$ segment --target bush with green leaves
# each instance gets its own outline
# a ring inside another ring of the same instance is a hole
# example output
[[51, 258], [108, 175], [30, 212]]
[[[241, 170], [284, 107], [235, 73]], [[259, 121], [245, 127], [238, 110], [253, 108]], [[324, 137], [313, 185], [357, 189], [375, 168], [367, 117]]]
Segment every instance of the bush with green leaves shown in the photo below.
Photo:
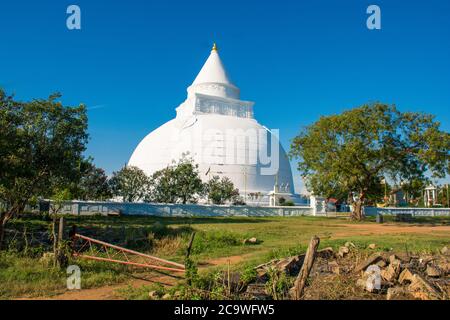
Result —
[[151, 181], [149, 177], [145, 174], [143, 170], [133, 166], [126, 166], [118, 171], [113, 173], [113, 175], [109, 182], [113, 195], [121, 198], [127, 202], [135, 202], [143, 200], [147, 197], [150, 191]]
[[205, 185], [205, 192], [209, 200], [214, 204], [220, 205], [224, 204], [229, 201], [236, 199], [236, 201], [239, 196], [239, 190], [235, 188], [233, 183], [228, 177], [224, 177], [220, 178], [219, 176], [213, 176]]
[[151, 201], [161, 203], [181, 203], [185, 204], [190, 203], [196, 203], [203, 193], [203, 184], [199, 174], [198, 165], [194, 163], [193, 159], [189, 158], [186, 154], [183, 154], [182, 158], [177, 162], [163, 169], [156, 172], [152, 175], [152, 190], [148, 200]]

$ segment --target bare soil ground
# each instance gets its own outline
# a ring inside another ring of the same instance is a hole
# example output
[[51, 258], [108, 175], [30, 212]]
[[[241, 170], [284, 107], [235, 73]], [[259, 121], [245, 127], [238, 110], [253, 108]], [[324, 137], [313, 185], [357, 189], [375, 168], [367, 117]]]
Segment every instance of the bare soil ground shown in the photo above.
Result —
[[31, 298], [23, 298], [17, 300], [120, 300], [122, 299], [118, 293], [119, 290], [130, 286], [136, 288], [146, 285], [150, 285], [156, 283], [168, 287], [175, 285], [177, 281], [177, 279], [170, 276], [164, 276], [156, 275], [153, 273], [144, 278], [131, 279], [125, 283], [118, 284], [89, 289], [85, 289], [69, 291], [61, 294], [47, 297]]
[[407, 233], [418, 234], [432, 234], [436, 232], [448, 232], [448, 235], [450, 235], [450, 226], [443, 226], [421, 225], [415, 225], [389, 224], [344, 224], [341, 226], [348, 228], [348, 232], [337, 232], [332, 236], [336, 238], [341, 238], [349, 236], [360, 236], [376, 234], [380, 235], [387, 234], [403, 234]]

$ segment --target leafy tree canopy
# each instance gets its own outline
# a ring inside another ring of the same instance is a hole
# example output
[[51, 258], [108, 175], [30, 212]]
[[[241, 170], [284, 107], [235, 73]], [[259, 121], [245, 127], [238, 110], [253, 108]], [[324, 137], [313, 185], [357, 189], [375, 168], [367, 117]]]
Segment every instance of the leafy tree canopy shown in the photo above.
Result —
[[[417, 185], [419, 181], [426, 181], [428, 174], [435, 178], [444, 178], [450, 171], [450, 134], [440, 130], [440, 123], [435, 120], [434, 116], [425, 113], [407, 112], [402, 113], [394, 106], [378, 103], [357, 107], [338, 115], [321, 117], [317, 122], [301, 131], [299, 135], [292, 140], [290, 156], [298, 160], [298, 168], [302, 174], [310, 191], [327, 197], [344, 198], [348, 197], [354, 201], [354, 218], [362, 219], [361, 206], [367, 198], [382, 194], [381, 181], [386, 178], [398, 185], [405, 183], [409, 185]], [[349, 196], [356, 192], [356, 197]]]
[[15, 101], [0, 90], [0, 147], [0, 199], [4, 201], [8, 207], [17, 210], [24, 206], [33, 195], [48, 196], [52, 194], [56, 184], [67, 185], [79, 178], [79, 165], [83, 158], [82, 154], [85, 149], [88, 140], [86, 108], [82, 105], [75, 107], [65, 107], [57, 99], [61, 97], [58, 93], [46, 99], [39, 99], [28, 102], [21, 102]]
[[80, 180], [74, 188], [75, 189], [74, 193], [78, 199], [85, 200], [104, 200], [110, 198], [112, 195], [107, 175], [103, 169], [97, 167], [92, 163], [92, 159], [87, 159], [81, 163], [81, 175]]
[[17, 101], [0, 89], [0, 201], [6, 204], [6, 211], [1, 213], [0, 220], [0, 237], [3, 233], [3, 227], [14, 214], [21, 212], [27, 203], [32, 197], [39, 196], [47, 197], [51, 196], [56, 188], [61, 189], [79, 179], [79, 166], [83, 158], [82, 154], [85, 150], [88, 139], [87, 128], [87, 118], [85, 106], [69, 107], [65, 106], [58, 100], [61, 96], [57, 93], [46, 99], [36, 99], [29, 102]]
[[112, 177], [109, 182], [110, 184], [111, 190], [114, 196], [121, 197], [123, 201], [130, 202], [134, 202], [143, 200], [148, 194], [150, 189], [151, 181], [149, 177], [140, 169], [136, 167], [131, 166], [127, 166], [116, 172], [114, 172]]
[[205, 185], [205, 191], [207, 195], [209, 200], [210, 200], [215, 204], [224, 204], [228, 201], [235, 200], [239, 195], [239, 190], [235, 188], [233, 183], [228, 177], [224, 177], [220, 178], [219, 176], [213, 176]]
[[194, 161], [185, 154], [178, 162], [161, 170], [154, 173], [152, 177], [153, 183], [153, 187], [151, 195], [151, 201], [165, 203], [196, 203], [203, 192], [203, 184], [199, 174], [198, 165], [194, 163]]

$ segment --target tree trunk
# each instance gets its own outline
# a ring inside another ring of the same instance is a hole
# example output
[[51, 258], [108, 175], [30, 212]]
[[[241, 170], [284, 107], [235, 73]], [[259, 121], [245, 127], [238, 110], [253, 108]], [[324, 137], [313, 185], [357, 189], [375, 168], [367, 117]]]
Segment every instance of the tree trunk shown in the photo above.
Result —
[[352, 218], [354, 220], [360, 221], [363, 220], [364, 216], [363, 215], [363, 199], [361, 196], [357, 201], [353, 203], [353, 207]]
[[65, 224], [64, 217], [61, 217], [59, 221], [58, 236], [57, 257], [57, 261], [59, 268], [63, 268], [67, 267], [68, 261], [68, 259], [66, 249], [64, 245], [64, 239], [65, 241], [64, 234]]
[[11, 204], [7, 202], [6, 208], [6, 212], [0, 212], [0, 250], [3, 250], [4, 244], [4, 239], [5, 227], [8, 221], [15, 216], [23, 213], [27, 203], [27, 200], [20, 199], [22, 200], [20, 200], [15, 201], [11, 206]]
[[4, 245], [4, 241], [5, 227], [7, 223], [10, 219], [12, 216], [12, 210], [6, 212], [0, 213], [0, 250], [3, 250]]
[[363, 210], [363, 206], [366, 195], [365, 191], [363, 190], [361, 190], [359, 194], [358, 200], [353, 203], [353, 207], [352, 218], [353, 220], [362, 221], [364, 218]]
[[52, 229], [53, 245], [54, 264], [54, 267], [56, 267], [57, 263], [57, 249], [58, 241], [56, 229], [56, 224], [57, 218], [56, 213], [53, 213]]
[[64, 234], [65, 224], [64, 217], [60, 217], [59, 223], [58, 236], [58, 242], [61, 243], [64, 239]]
[[3, 250], [4, 234], [4, 230], [3, 217], [0, 222], [0, 251]]

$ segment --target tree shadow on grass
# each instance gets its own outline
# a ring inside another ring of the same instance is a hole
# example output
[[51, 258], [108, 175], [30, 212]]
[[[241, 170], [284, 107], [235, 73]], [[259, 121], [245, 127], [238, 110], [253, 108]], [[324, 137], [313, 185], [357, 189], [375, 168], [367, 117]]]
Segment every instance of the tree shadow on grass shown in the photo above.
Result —
[[[441, 226], [450, 226], [450, 216], [440, 216], [436, 217], [428, 216], [403, 217], [400, 215], [397, 216], [384, 216], [384, 222], [387, 223], [394, 224], [398, 226], [415, 226], [420, 227]], [[371, 221], [375, 222], [375, 218], [371, 217]]]
[[174, 224], [178, 225], [183, 224], [230, 224], [253, 223], [269, 223], [275, 220], [265, 217], [176, 217], [136, 216], [105, 217], [101, 216], [94, 216], [88, 217], [84, 216], [80, 217], [67, 216], [68, 221], [75, 221], [80, 224], [103, 224], [107, 225], [120, 223], [131, 226], [136, 225], [136, 226], [141, 225], [143, 226], [153, 224], [157, 222], [166, 225], [170, 225]]

